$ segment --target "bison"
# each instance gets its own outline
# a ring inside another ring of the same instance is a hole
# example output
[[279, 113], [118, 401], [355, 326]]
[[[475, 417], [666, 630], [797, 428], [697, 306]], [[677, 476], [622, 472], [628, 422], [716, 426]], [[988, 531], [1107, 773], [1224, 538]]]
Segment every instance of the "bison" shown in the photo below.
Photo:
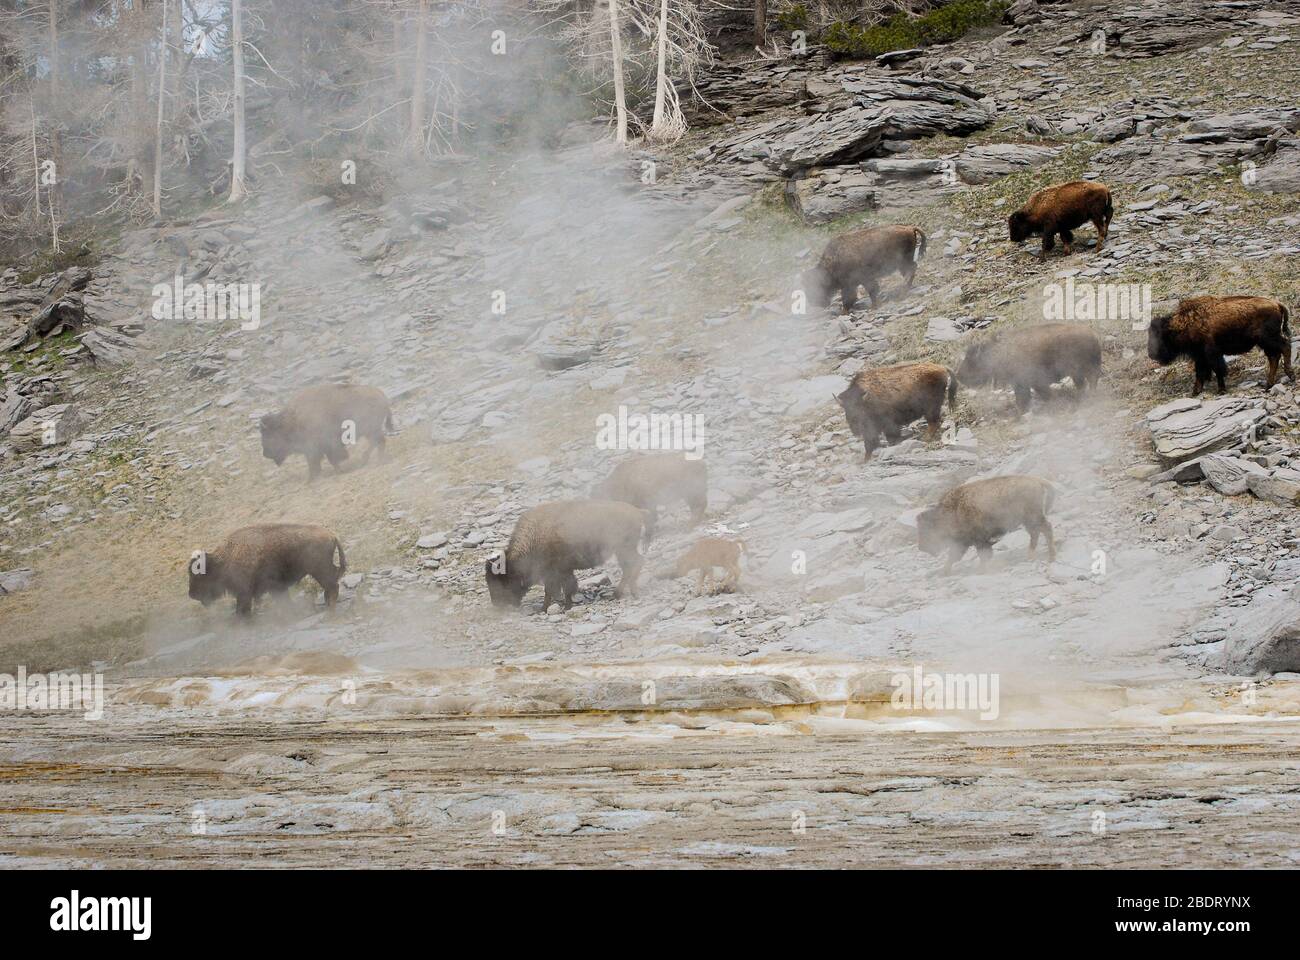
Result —
[[819, 307], [828, 307], [835, 292], [840, 291], [845, 313], [850, 311], [856, 306], [858, 285], [865, 286], [874, 309], [880, 297], [879, 281], [897, 272], [903, 275], [908, 289], [912, 286], [917, 267], [926, 250], [926, 235], [916, 226], [892, 225], [854, 231], [838, 235], [830, 240], [816, 266], [805, 272], [802, 281], [810, 301]]
[[1008, 223], [1010, 238], [1015, 243], [1023, 243], [1036, 233], [1042, 235], [1041, 263], [1054, 246], [1054, 236], [1058, 234], [1063, 238], [1066, 256], [1072, 254], [1073, 230], [1090, 220], [1098, 232], [1097, 251], [1103, 249], [1113, 211], [1111, 192], [1104, 184], [1087, 181], [1074, 181], [1047, 187], [1033, 194], [1021, 208], [1009, 216]]
[[[236, 612], [244, 617], [251, 614], [254, 600], [267, 593], [282, 594], [309, 574], [323, 588], [326, 605], [332, 609], [337, 601], [339, 580], [346, 571], [346, 559], [338, 538], [329, 530], [319, 526], [292, 524], [264, 524], [243, 527], [230, 534], [223, 544], [211, 551], [199, 551], [192, 557], [189, 569], [189, 596], [207, 606], [229, 593], [236, 598]], [[334, 566], [334, 556], [337, 551], [338, 565]]]
[[385, 428], [392, 430], [393, 422], [388, 399], [381, 390], [368, 386], [348, 384], [331, 384], [309, 387], [294, 395], [283, 410], [265, 415], [260, 422], [263, 455], [280, 466], [293, 453], [303, 453], [309, 466], [309, 480], [320, 475], [322, 458], [328, 459], [336, 471], [349, 456], [347, 446], [365, 437], [369, 442], [361, 463], [368, 463], [372, 452], [378, 450], [382, 462], [385, 455]]
[[697, 594], [703, 594], [707, 579], [715, 568], [722, 569], [726, 573], [719, 586], [723, 591], [732, 592], [739, 588], [740, 568], [740, 556], [747, 551], [743, 541], [708, 537], [699, 540], [660, 577], [683, 578], [693, 571], [698, 571]]
[[921, 550], [933, 556], [947, 550], [944, 574], [949, 574], [953, 565], [962, 558], [970, 547], [974, 545], [983, 565], [991, 558], [994, 543], [1007, 533], [1023, 526], [1030, 535], [1029, 554], [1035, 553], [1040, 533], [1046, 537], [1049, 560], [1056, 559], [1053, 531], [1045, 516], [1054, 499], [1054, 488], [1046, 481], [1032, 476], [1008, 475], [968, 482], [947, 492], [935, 507], [925, 510], [917, 516], [918, 543]]
[[693, 527], [703, 521], [707, 505], [708, 471], [704, 460], [691, 460], [681, 453], [657, 453], [636, 455], [619, 463], [607, 478], [595, 487], [592, 494], [593, 498], [624, 502], [647, 511], [646, 538], [647, 543], [654, 537], [659, 507], [683, 500], [691, 510]]
[[1053, 323], [1030, 326], [994, 335], [968, 349], [957, 372], [958, 379], [967, 386], [1009, 385], [1014, 389], [1017, 406], [1023, 412], [1030, 407], [1031, 391], [1042, 399], [1050, 397], [1051, 385], [1069, 376], [1080, 396], [1090, 387], [1095, 388], [1101, 374], [1101, 341], [1088, 326], [1077, 323]]
[[955, 409], [958, 379], [948, 367], [933, 363], [913, 363], [874, 368], [866, 367], [855, 376], [846, 389], [834, 397], [843, 409], [851, 432], [864, 443], [864, 460], [870, 460], [882, 432], [890, 442], [898, 440], [903, 427], [921, 417], [927, 420], [927, 440], [934, 441], [940, 428], [943, 401], [946, 393], [950, 410]]
[[1267, 358], [1269, 366], [1267, 384], [1270, 389], [1278, 381], [1278, 361], [1282, 360], [1286, 376], [1294, 382], [1288, 308], [1277, 300], [1252, 296], [1203, 296], [1180, 301], [1172, 315], [1153, 317], [1148, 330], [1148, 356], [1159, 364], [1168, 365], [1181, 356], [1190, 356], [1196, 373], [1192, 396], [1198, 396], [1211, 373], [1216, 377], [1220, 394], [1226, 392], [1226, 355], [1240, 355], [1258, 346]]
[[486, 582], [492, 604], [499, 609], [518, 608], [530, 587], [540, 582], [544, 587], [544, 611], [557, 599], [568, 610], [578, 589], [574, 571], [597, 567], [615, 554], [623, 574], [614, 596], [635, 595], [636, 581], [644, 559], [637, 548], [647, 520], [646, 512], [626, 503], [603, 500], [550, 502], [528, 510], [519, 518], [504, 552], [485, 561]]

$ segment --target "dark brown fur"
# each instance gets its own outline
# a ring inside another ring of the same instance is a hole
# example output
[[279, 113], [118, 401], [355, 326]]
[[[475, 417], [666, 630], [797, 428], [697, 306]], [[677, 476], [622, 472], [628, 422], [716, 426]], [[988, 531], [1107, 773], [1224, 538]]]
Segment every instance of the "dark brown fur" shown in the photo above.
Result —
[[628, 503], [647, 511], [646, 540], [650, 541], [654, 535], [659, 508], [682, 500], [691, 508], [693, 527], [703, 521], [707, 507], [708, 471], [703, 459], [688, 460], [682, 452], [637, 455], [618, 463], [607, 479], [598, 484], [592, 493], [592, 497]]
[[1090, 327], [1080, 323], [1053, 323], [1037, 325], [996, 334], [969, 348], [956, 375], [964, 385], [1010, 385], [1015, 391], [1016, 402], [1021, 411], [1028, 410], [1032, 392], [1045, 400], [1050, 396], [1052, 384], [1070, 376], [1078, 395], [1082, 395], [1089, 386], [1095, 388], [1101, 374], [1101, 341]]
[[623, 575], [614, 596], [635, 595], [636, 582], [643, 562], [638, 546], [646, 519], [645, 512], [629, 504], [604, 500], [550, 502], [531, 509], [520, 516], [504, 554], [487, 560], [484, 568], [491, 601], [499, 608], [518, 607], [531, 586], [540, 582], [544, 587], [544, 610], [558, 599], [568, 610], [578, 589], [574, 571], [598, 567], [615, 554]]
[[994, 543], [1005, 534], [1023, 526], [1030, 535], [1029, 554], [1035, 553], [1040, 533], [1046, 537], [1049, 560], [1055, 560], [1055, 548], [1052, 528], [1045, 517], [1054, 499], [1054, 489], [1045, 481], [1037, 477], [1009, 475], [968, 482], [947, 492], [935, 507], [922, 512], [917, 518], [918, 541], [920, 549], [934, 556], [947, 550], [944, 573], [948, 574], [971, 546], [975, 547], [983, 564], [991, 559]]
[[1183, 355], [1191, 358], [1196, 376], [1192, 396], [1199, 395], [1207, 379], [1214, 374], [1221, 394], [1226, 391], [1226, 355], [1240, 355], [1258, 346], [1268, 359], [1268, 388], [1278, 381], [1278, 364], [1281, 359], [1287, 377], [1294, 382], [1289, 312], [1285, 305], [1273, 299], [1249, 296], [1204, 296], [1181, 301], [1171, 316], [1152, 318], [1148, 333], [1148, 353], [1150, 358], [1165, 366]]
[[378, 449], [381, 463], [385, 456], [385, 428], [392, 429], [392, 416], [388, 400], [382, 391], [373, 387], [349, 384], [329, 384], [310, 387], [298, 392], [281, 411], [263, 416], [261, 423], [263, 454], [280, 466], [291, 453], [302, 453], [307, 460], [310, 480], [319, 476], [322, 458], [328, 459], [337, 471], [349, 454], [344, 439], [346, 421], [355, 424], [355, 440], [367, 439], [369, 443], [361, 463], [368, 463], [372, 452]]
[[739, 562], [745, 547], [743, 541], [710, 537], [700, 539], [680, 558], [670, 570], [669, 576], [677, 578], [688, 576], [692, 571], [698, 571], [696, 593], [704, 594], [706, 581], [714, 568], [721, 568], [726, 573], [719, 585], [720, 590], [732, 592], [738, 589], [741, 572]]
[[[215, 550], [202, 552], [191, 559], [189, 574], [189, 596], [208, 605], [227, 594], [235, 595], [237, 614], [251, 615], [254, 600], [267, 593], [283, 593], [310, 574], [324, 590], [326, 606], [332, 608], [337, 600], [339, 578], [346, 572], [346, 558], [337, 537], [330, 531], [320, 526], [292, 524], [266, 524], [243, 527], [235, 531]], [[334, 566], [334, 555], [337, 550], [339, 565]]]
[[955, 409], [958, 379], [947, 367], [932, 363], [913, 363], [874, 368], [866, 367], [856, 375], [845, 391], [835, 397], [843, 409], [850, 429], [864, 443], [864, 459], [869, 460], [878, 445], [881, 432], [892, 442], [900, 438], [902, 427], [922, 417], [927, 421], [927, 440], [936, 440], [942, 421], [942, 405], [946, 393], [950, 410]]
[[880, 297], [879, 281], [895, 273], [903, 274], [908, 290], [912, 286], [918, 264], [926, 249], [926, 235], [915, 226], [892, 225], [854, 231], [838, 235], [828, 243], [817, 265], [805, 274], [803, 281], [810, 301], [818, 307], [828, 307], [835, 292], [840, 291], [845, 313], [856, 306], [858, 285], [865, 286], [874, 309]]
[[1045, 260], [1048, 252], [1054, 248], [1054, 236], [1059, 234], [1063, 241], [1066, 255], [1072, 254], [1073, 230], [1090, 221], [1098, 232], [1097, 252], [1103, 248], [1113, 214], [1112, 192], [1104, 184], [1088, 181], [1074, 181], [1047, 187], [1033, 194], [1023, 206], [1009, 217], [1008, 224], [1010, 239], [1014, 242], [1021, 243], [1038, 233], [1043, 237], [1040, 261]]

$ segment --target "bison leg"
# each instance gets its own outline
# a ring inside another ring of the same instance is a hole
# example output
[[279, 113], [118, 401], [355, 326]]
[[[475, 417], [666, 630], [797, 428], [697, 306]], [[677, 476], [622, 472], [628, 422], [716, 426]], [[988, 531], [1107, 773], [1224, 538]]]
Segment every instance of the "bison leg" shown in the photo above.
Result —
[[876, 308], [881, 297], [879, 285], [875, 280], [868, 282], [865, 286], [873, 309]]
[[1278, 379], [1278, 370], [1280, 359], [1280, 354], [1267, 355], [1268, 369], [1267, 381], [1266, 385], [1269, 390], [1275, 385]]
[[695, 595], [700, 596], [704, 596], [706, 592], [706, 583], [708, 567], [703, 565], [698, 568], [698, 572]]
[[899, 442], [902, 438], [902, 432], [900, 427], [896, 425], [892, 425], [884, 428], [884, 433], [887, 443], [891, 444]]
[[326, 448], [324, 455], [334, 469], [336, 473], [341, 472], [341, 465], [349, 456], [346, 446], [341, 443], [338, 443]]
[[250, 592], [241, 592], [236, 595], [236, 614], [241, 617], [248, 617], [252, 615], [253, 601], [253, 594]]
[[563, 584], [563, 592], [565, 597], [565, 601], [568, 606], [572, 606], [574, 599], [578, 593], [578, 584], [576, 578], [571, 571]]
[[1103, 249], [1105, 241], [1107, 237], [1107, 224], [1104, 217], [1094, 217], [1091, 221], [1097, 232], [1098, 238], [1095, 250], [1099, 252]]
[[976, 543], [976, 550], [980, 561], [981, 569], [986, 569], [992, 559], [993, 553], [993, 545], [988, 542]]
[[853, 311], [857, 301], [857, 284], [851, 286], [847, 285], [841, 288], [841, 295], [843, 311], [846, 313]]
[[1030, 536], [1029, 555], [1033, 556], [1036, 552], [1039, 535], [1043, 536], [1046, 542], [1049, 561], [1055, 561], [1055, 552], [1053, 532], [1049, 522], [1044, 518], [1026, 522], [1026, 529]]
[[952, 544], [948, 550], [943, 571], [944, 576], [951, 575], [953, 565], [961, 560], [967, 549], [966, 545]]
[[616, 588], [614, 594], [616, 598], [636, 595], [637, 579], [643, 564], [643, 558], [637, 549], [636, 543], [634, 542], [619, 549], [616, 553], [622, 575], [620, 582]]
[[703, 496], [692, 496], [687, 498], [687, 504], [691, 511], [691, 523], [692, 527], [697, 526], [704, 521], [707, 505], [707, 495]]
[[938, 408], [929, 412], [926, 417], [927, 428], [925, 437], [926, 442], [933, 443], [939, 438], [942, 422], [941, 412]]
[[1064, 255], [1069, 256], [1073, 254], [1072, 245], [1074, 240], [1072, 231], [1068, 230], [1063, 230], [1059, 232], [1064, 246]]
[[865, 434], [863, 438], [864, 448], [864, 462], [871, 460], [874, 451], [878, 445], [879, 441], [879, 432], [872, 431]]
[[1194, 397], [1198, 396], [1202, 391], [1205, 381], [1210, 377], [1210, 369], [1208, 363], [1198, 357], [1193, 359], [1194, 375], [1194, 385], [1192, 395]]
[[1047, 254], [1054, 248], [1054, 230], [1045, 227], [1043, 233], [1043, 237], [1040, 255], [1040, 262], [1045, 262], [1047, 258]]
[[1226, 380], [1227, 370], [1226, 361], [1222, 354], [1217, 354], [1210, 359], [1217, 382], [1218, 390], [1221, 395], [1226, 393]]
[[309, 482], [319, 478], [321, 471], [322, 454], [318, 451], [312, 451], [306, 455], [307, 462], [309, 470]]
[[911, 289], [913, 285], [916, 272], [916, 268], [914, 264], [904, 273], [904, 277], [907, 291]]
[[1029, 385], [1018, 383], [1014, 385], [1015, 400], [1018, 410], [1022, 414], [1028, 411], [1031, 399], [1031, 389]]

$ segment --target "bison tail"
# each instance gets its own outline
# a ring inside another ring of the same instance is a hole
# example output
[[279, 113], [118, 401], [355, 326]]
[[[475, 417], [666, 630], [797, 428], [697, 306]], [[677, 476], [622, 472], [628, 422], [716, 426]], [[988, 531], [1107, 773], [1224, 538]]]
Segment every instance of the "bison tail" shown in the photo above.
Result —
[[386, 410], [384, 425], [385, 431], [391, 434], [396, 432], [393, 419], [391, 408]]
[[919, 263], [926, 251], [927, 247], [927, 238], [923, 231], [918, 228], [914, 228], [915, 236], [914, 240], [913, 263]]
[[950, 412], [955, 410], [957, 405], [957, 395], [959, 384], [955, 372], [950, 368], [946, 368], [948, 376], [947, 396]]
[[347, 571], [347, 564], [345, 555], [342, 547], [340, 541], [336, 538], [333, 545], [335, 550], [337, 550], [339, 563], [337, 569], [340, 577]]
[[1112, 196], [1110, 191], [1107, 187], [1106, 194], [1106, 198], [1104, 210], [1105, 221], [1108, 227], [1113, 216], [1113, 205]]
[[1048, 481], [1042, 481], [1043, 487], [1043, 496], [1042, 511], [1045, 516], [1050, 510], [1055, 501], [1057, 491], [1055, 485]]
[[1289, 343], [1291, 337], [1291, 331], [1289, 323], [1289, 311], [1286, 305], [1279, 301], [1279, 305], [1281, 314], [1281, 328], [1282, 332], [1286, 337]]

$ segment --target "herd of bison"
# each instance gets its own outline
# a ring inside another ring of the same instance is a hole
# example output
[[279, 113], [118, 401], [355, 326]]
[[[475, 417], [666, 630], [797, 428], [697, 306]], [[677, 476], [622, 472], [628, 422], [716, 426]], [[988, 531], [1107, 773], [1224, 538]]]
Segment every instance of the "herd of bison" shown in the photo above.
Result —
[[[532, 585], [544, 586], [543, 611], [557, 601], [568, 610], [579, 588], [574, 574], [616, 557], [623, 575], [614, 596], [634, 593], [659, 509], [684, 500], [698, 526], [707, 508], [708, 473], [705, 462], [676, 453], [638, 454], [619, 463], [590, 499], [544, 503], [521, 514], [505, 550], [485, 560], [486, 586], [494, 607], [518, 608]], [[898, 441], [905, 427], [924, 417], [928, 442], [938, 439], [944, 401], [954, 408], [959, 386], [1010, 386], [1021, 412], [1067, 376], [1081, 396], [1101, 375], [1101, 341], [1085, 323], [1044, 323], [994, 334], [969, 347], [958, 370], [927, 362], [863, 368], [837, 398], [853, 435], [862, 441], [868, 461], [881, 440]], [[270, 524], [242, 527], [212, 551], [198, 551], [191, 560], [189, 594], [206, 605], [230, 593], [240, 614], [250, 614], [256, 597], [285, 591], [310, 574], [324, 589], [326, 606], [333, 607], [347, 560], [334, 533], [314, 525]], [[1288, 308], [1276, 300], [1251, 296], [1203, 296], [1181, 301], [1170, 315], [1150, 319], [1147, 354], [1162, 366], [1188, 356], [1195, 371], [1194, 397], [1212, 374], [1225, 393], [1226, 358], [1259, 347], [1268, 359], [1268, 388], [1277, 383], [1279, 358], [1293, 381]], [[1041, 535], [1054, 559], [1053, 531], [1046, 517], [1054, 496], [1053, 486], [1039, 477], [1008, 475], [967, 482], [953, 489], [917, 517], [918, 546], [928, 554], [945, 556], [945, 573], [973, 547], [985, 562], [998, 538], [1023, 526], [1029, 534], [1032, 554]], [[279, 465], [295, 452], [305, 456], [313, 480], [325, 459], [338, 469], [356, 442], [367, 440], [366, 461], [376, 449], [384, 457], [385, 430], [393, 427], [388, 401], [380, 390], [358, 385], [311, 386], [261, 421], [263, 454]], [[881, 280], [899, 272], [910, 287], [927, 244], [921, 229], [901, 225], [857, 230], [834, 237], [801, 282], [810, 301], [825, 308], [838, 291], [846, 313], [854, 307], [861, 286], [876, 305]], [[1113, 212], [1111, 191], [1099, 182], [1077, 181], [1041, 189], [1008, 219], [1010, 239], [1018, 244], [1039, 234], [1044, 260], [1059, 235], [1069, 256], [1075, 229], [1089, 222], [1097, 229], [1097, 250], [1104, 245]], [[698, 574], [701, 591], [715, 568], [726, 572], [719, 588], [739, 588], [741, 541], [710, 537], [698, 540], [663, 576]]]

